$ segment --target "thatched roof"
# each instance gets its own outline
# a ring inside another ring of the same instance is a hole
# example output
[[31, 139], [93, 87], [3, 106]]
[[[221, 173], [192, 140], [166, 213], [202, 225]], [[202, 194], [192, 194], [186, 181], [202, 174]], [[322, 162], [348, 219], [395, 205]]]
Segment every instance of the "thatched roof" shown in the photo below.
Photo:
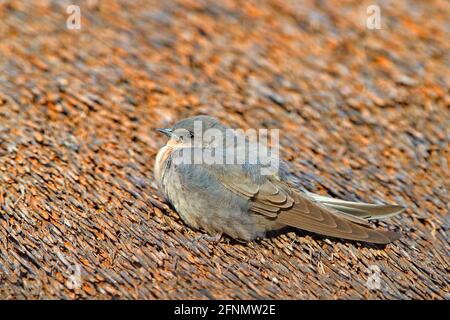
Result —
[[[443, 0], [425, 4], [398, 0], [381, 9], [381, 30], [366, 29], [366, 4], [332, 2], [320, 8], [315, 1], [285, 3], [281, 1], [236, 2], [180, 1], [173, 3], [162, 1], [90, 1], [81, 3], [81, 30], [66, 29], [66, 7], [56, 1], [8, 1], [0, 3], [0, 298], [360, 298], [448, 298], [448, 242], [447, 238], [449, 150], [449, 70], [444, 61], [449, 49], [444, 21], [450, 13], [449, 3]], [[379, 227], [401, 227], [404, 238], [384, 247], [327, 239], [298, 231], [246, 245], [226, 240], [216, 245], [204, 239], [192, 241], [203, 233], [190, 230], [158, 197], [152, 173], [155, 154], [165, 140], [154, 131], [184, 117], [201, 113], [212, 114], [231, 126], [245, 128], [280, 128], [282, 151], [300, 185], [311, 191], [352, 200], [395, 202], [409, 207], [405, 213]], [[370, 286], [370, 272], [379, 268], [381, 288]], [[71, 282], [79, 270], [81, 283]]]

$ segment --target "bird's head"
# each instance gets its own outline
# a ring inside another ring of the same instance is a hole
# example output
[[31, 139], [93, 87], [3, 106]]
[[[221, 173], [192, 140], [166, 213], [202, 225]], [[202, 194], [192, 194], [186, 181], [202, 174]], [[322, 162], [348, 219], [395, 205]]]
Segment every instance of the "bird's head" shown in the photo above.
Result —
[[210, 145], [212, 140], [217, 140], [210, 137], [216, 138], [218, 135], [225, 136], [226, 127], [221, 124], [216, 118], [208, 116], [200, 115], [181, 120], [173, 126], [169, 128], [158, 129], [156, 130], [166, 135], [170, 139], [166, 144], [175, 147], [193, 147], [191, 146], [204, 147]]

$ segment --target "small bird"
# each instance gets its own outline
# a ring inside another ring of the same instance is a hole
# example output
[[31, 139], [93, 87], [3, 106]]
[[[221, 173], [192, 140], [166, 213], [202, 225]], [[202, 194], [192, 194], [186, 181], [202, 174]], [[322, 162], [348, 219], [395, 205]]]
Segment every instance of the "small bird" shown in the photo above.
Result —
[[[286, 170], [287, 164], [280, 160], [279, 170], [269, 174], [261, 174], [262, 164], [245, 161], [241, 163], [226, 163], [196, 162], [191, 158], [195, 151], [220, 152], [219, 145], [223, 143], [221, 148], [226, 150], [234, 147], [230, 143], [220, 139], [203, 139], [210, 130], [221, 133], [227, 138], [230, 134], [230, 130], [213, 117], [203, 115], [184, 119], [176, 123], [172, 128], [157, 129], [169, 138], [167, 144], [159, 150], [155, 161], [154, 174], [160, 190], [165, 198], [175, 209], [186, 224], [195, 229], [202, 229], [217, 240], [224, 234], [240, 241], [250, 241], [265, 237], [268, 232], [276, 231], [288, 226], [331, 237], [381, 244], [386, 244], [400, 238], [400, 233], [392, 231], [373, 229], [369, 226], [368, 220], [388, 218], [401, 213], [405, 208], [398, 205], [359, 203], [336, 199], [304, 191], [299, 191], [290, 180]], [[252, 143], [246, 140], [245, 147]], [[192, 161], [178, 161], [182, 158]]]

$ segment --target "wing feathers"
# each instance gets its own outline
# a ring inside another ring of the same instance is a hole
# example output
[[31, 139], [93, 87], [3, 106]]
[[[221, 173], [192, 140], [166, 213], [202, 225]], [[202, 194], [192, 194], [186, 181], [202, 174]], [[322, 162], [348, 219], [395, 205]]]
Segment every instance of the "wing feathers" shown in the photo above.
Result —
[[356, 225], [341, 219], [337, 220], [337, 227], [331, 227], [326, 225], [322, 225], [305, 218], [303, 216], [287, 214], [284, 212], [279, 215], [277, 220], [290, 226], [296, 227], [300, 229], [328, 236], [352, 240], [364, 241], [381, 244], [387, 244], [401, 237], [397, 232], [374, 230]]
[[329, 209], [308, 199], [302, 199], [302, 195], [295, 193], [295, 200], [300, 199], [307, 202], [310, 213], [319, 213], [323, 218], [322, 222], [312, 217], [314, 215], [307, 215], [303, 212], [296, 210], [295, 205], [292, 209], [280, 212], [278, 216], [277, 220], [290, 226], [325, 235], [330, 236], [353, 240], [357, 240], [375, 243], [385, 244], [399, 238], [399, 234], [388, 231], [375, 230], [356, 224], [337, 215]]
[[228, 174], [219, 175], [219, 179], [227, 189], [244, 198], [249, 200], [249, 209], [256, 214], [260, 214], [287, 225], [328, 236], [384, 244], [388, 243], [399, 238], [399, 233], [371, 229], [364, 225], [368, 219], [399, 213], [399, 206], [392, 206], [359, 204], [325, 197], [309, 193], [305, 195], [297, 192], [277, 179], [267, 179], [262, 183], [258, 184], [245, 175], [234, 177]]

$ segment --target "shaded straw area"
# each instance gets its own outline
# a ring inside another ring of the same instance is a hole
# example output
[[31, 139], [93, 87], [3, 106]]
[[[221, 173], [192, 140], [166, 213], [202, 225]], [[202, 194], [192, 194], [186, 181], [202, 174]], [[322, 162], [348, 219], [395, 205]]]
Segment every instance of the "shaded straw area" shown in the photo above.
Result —
[[[71, 30], [66, 27], [68, 1], [1, 1], [0, 5], [0, 298], [162, 299], [279, 298], [283, 299], [448, 298], [448, 209], [450, 98], [448, 1], [380, 1], [381, 29], [366, 28], [368, 2], [360, 1], [94, 1], [81, 1], [81, 30]], [[408, 208], [403, 214], [387, 222], [373, 223], [380, 228], [402, 229], [403, 238], [385, 247], [330, 239], [298, 231], [243, 245], [226, 239], [217, 244], [198, 237], [204, 233], [189, 229], [158, 196], [153, 174], [154, 156], [166, 140], [154, 130], [195, 114], [209, 114], [236, 128], [259, 128], [280, 129], [281, 153], [300, 189], [354, 201], [398, 203]]]

